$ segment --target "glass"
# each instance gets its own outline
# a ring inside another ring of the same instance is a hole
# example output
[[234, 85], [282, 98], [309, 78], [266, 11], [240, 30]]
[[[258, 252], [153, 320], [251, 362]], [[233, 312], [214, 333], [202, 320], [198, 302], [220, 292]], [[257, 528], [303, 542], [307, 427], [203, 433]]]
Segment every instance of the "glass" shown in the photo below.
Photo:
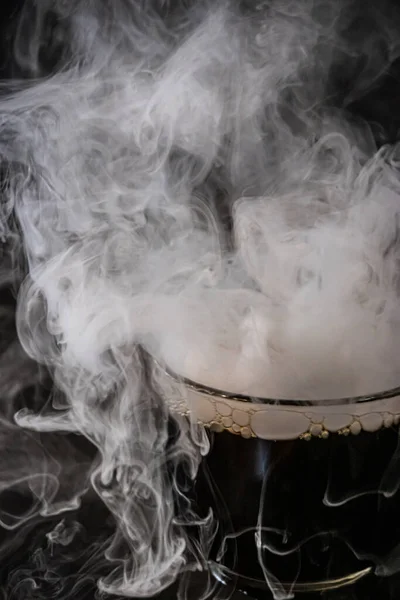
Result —
[[396, 549], [400, 535], [400, 525], [397, 516], [400, 505], [399, 481], [400, 477], [397, 427], [400, 417], [400, 388], [354, 398], [312, 401], [253, 398], [213, 389], [176, 375], [155, 363], [153, 376], [171, 411], [190, 416], [208, 429], [211, 445], [210, 452], [203, 460], [195, 484], [194, 501], [206, 513], [211, 506], [219, 524], [218, 534], [209, 558], [210, 571], [223, 586], [234, 587], [255, 598], [264, 598], [267, 590], [276, 598], [287, 598], [301, 592], [319, 592], [351, 585], [366, 577], [387, 576], [398, 570]]

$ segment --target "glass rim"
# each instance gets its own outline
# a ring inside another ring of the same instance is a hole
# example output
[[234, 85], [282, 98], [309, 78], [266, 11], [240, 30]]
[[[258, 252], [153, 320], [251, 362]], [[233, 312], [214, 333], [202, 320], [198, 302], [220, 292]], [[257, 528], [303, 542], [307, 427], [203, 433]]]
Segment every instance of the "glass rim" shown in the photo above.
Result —
[[195, 392], [214, 398], [221, 398], [227, 400], [254, 404], [290, 406], [318, 406], [359, 404], [384, 400], [393, 398], [400, 395], [400, 386], [388, 389], [375, 393], [353, 396], [330, 398], [322, 398], [313, 400], [297, 398], [277, 398], [249, 395], [238, 393], [230, 392], [200, 383], [177, 373], [165, 365], [160, 364], [158, 360], [152, 356], [151, 359], [154, 364], [170, 378]]

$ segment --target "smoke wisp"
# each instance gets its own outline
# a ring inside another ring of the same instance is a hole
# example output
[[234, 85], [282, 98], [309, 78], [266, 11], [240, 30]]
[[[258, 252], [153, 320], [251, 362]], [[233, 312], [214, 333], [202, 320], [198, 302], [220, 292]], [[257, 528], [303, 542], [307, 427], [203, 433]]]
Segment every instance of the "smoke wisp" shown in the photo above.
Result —
[[[193, 480], [202, 456], [208, 452], [208, 439], [196, 426], [170, 414], [151, 386], [141, 348], [165, 362], [172, 370], [203, 383], [233, 392], [280, 398], [327, 399], [376, 392], [399, 385], [400, 302], [399, 261], [400, 182], [397, 145], [377, 145], [370, 125], [351, 116], [348, 106], [372, 88], [399, 54], [395, 14], [389, 19], [372, 4], [366, 12], [362, 41], [350, 35], [358, 5], [320, 0], [261, 2], [255, 7], [233, 2], [161, 3], [44, 0], [22, 10], [16, 31], [14, 57], [21, 80], [2, 84], [0, 100], [0, 152], [3, 176], [0, 227], [2, 248], [0, 285], [18, 290], [15, 328], [12, 297], [1, 306], [2, 332], [0, 367], [1, 416], [0, 445], [10, 453], [0, 471], [0, 490], [24, 490], [35, 499], [23, 515], [0, 511], [0, 524], [11, 530], [40, 515], [50, 518], [78, 507], [84, 495], [96, 492], [113, 516], [116, 532], [105, 549], [110, 574], [99, 582], [102, 591], [134, 597], [149, 596], [169, 586], [181, 572], [203, 568], [214, 529], [212, 514], [202, 520], [194, 513], [178, 472]], [[80, 434], [97, 449], [91, 454], [77, 449], [68, 436]], [[195, 543], [188, 532], [192, 526], [203, 532]], [[345, 79], [339, 99], [335, 77]], [[49, 449], [42, 441], [43, 435], [52, 435]], [[23, 391], [32, 391], [25, 402]]]

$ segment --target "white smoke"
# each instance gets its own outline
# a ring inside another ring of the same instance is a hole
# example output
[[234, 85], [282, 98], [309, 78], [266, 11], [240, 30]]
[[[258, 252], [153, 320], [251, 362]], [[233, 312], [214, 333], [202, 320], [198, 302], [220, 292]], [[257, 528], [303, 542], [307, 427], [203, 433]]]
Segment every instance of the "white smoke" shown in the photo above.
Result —
[[[376, 148], [369, 128], [330, 106], [330, 77], [338, 60], [340, 69], [351, 59], [364, 61], [347, 101], [372, 86], [397, 52], [389, 22], [377, 13], [374, 30], [359, 51], [345, 33], [353, 15], [338, 2], [265, 2], [243, 15], [246, 8], [229, 2], [199, 3], [192, 6], [144, 5], [133, 0], [106, 2], [46, 0], [23, 12], [17, 32], [15, 54], [20, 70], [31, 79], [7, 85], [0, 100], [0, 153], [4, 167], [1, 231], [11, 264], [1, 272], [1, 282], [10, 281], [23, 252], [29, 273], [19, 289], [17, 318], [18, 338], [24, 349], [12, 344], [2, 353], [1, 392], [9, 414], [19, 408], [8, 435], [26, 436], [26, 430], [80, 433], [97, 447], [100, 458], [80, 469], [70, 451], [55, 464], [39, 453], [31, 453], [31, 465], [19, 454], [2, 479], [4, 488], [25, 480], [37, 499], [34, 512], [52, 516], [76, 506], [91, 486], [114, 515], [117, 533], [108, 555], [114, 570], [100, 585], [104, 591], [131, 596], [148, 596], [168, 586], [182, 570], [203, 567], [204, 551], [191, 542], [184, 528], [200, 521], [188, 508], [178, 519], [174, 508], [175, 470], [182, 464], [192, 479], [209, 444], [202, 433], [182, 420], [175, 422], [149, 384], [139, 346], [162, 359], [175, 371], [217, 388], [266, 396], [317, 399], [376, 392], [399, 384], [400, 303], [398, 295], [400, 193], [396, 148]], [[56, 391], [39, 414], [13, 403], [20, 385], [8, 368], [17, 360], [21, 388], [36, 383], [38, 362], [50, 372]], [[60, 61], [49, 77], [43, 66], [45, 30], [51, 14], [56, 23], [54, 52]], [[200, 525], [210, 535], [210, 520]], [[125, 550], [115, 550], [122, 538]]]

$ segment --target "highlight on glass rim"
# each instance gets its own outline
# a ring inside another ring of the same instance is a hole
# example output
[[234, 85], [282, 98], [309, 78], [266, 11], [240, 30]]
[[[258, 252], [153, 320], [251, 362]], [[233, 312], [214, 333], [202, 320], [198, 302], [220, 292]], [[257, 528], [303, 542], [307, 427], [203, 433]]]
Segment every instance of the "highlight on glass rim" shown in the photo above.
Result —
[[396, 600], [400, 592], [400, 2], [388, 0], [2, 0], [0, 12], [0, 585], [2, 600], [98, 600], [156, 598], [160, 600]]

